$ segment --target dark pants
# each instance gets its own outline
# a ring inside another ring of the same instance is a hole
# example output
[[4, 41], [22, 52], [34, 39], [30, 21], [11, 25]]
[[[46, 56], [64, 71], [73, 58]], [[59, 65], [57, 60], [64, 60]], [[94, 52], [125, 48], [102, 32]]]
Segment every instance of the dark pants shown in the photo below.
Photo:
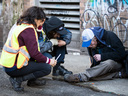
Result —
[[[54, 46], [53, 51], [48, 53], [51, 54], [52, 57], [55, 57], [55, 60], [59, 55], [60, 54], [62, 55], [58, 58], [57, 63], [55, 67], [53, 67], [53, 71], [56, 71], [62, 62], [63, 64], [64, 62], [65, 54], [67, 54], [66, 47], [67, 46], [57, 47], [59, 46]], [[43, 54], [44, 54], [44, 53], [43, 52]]]
[[33, 73], [36, 78], [42, 77], [47, 75], [50, 74], [51, 70], [51, 66], [49, 64], [43, 63], [38, 63], [34, 61], [29, 61], [27, 66], [23, 67], [24, 68], [13, 70], [15, 71], [7, 72], [7, 73], [9, 76], [14, 77], [20, 77], [28, 74]]
[[54, 49], [52, 53], [52, 56], [55, 56], [55, 60], [59, 55], [60, 54], [62, 55], [58, 58], [57, 63], [55, 67], [53, 67], [53, 71], [56, 71], [58, 67], [59, 67], [61, 63], [64, 63], [65, 54], [67, 53], [66, 48], [66, 46], [58, 47], [59, 46], [54, 46]]

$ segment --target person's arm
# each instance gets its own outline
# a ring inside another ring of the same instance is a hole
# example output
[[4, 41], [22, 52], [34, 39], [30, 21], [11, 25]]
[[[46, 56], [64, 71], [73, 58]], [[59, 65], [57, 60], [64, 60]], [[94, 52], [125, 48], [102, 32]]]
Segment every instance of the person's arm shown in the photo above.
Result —
[[[110, 59], [117, 61], [118, 61], [122, 60], [125, 56], [126, 54], [125, 53], [125, 49], [121, 41], [116, 35], [116, 34], [113, 33], [113, 35], [112, 33], [109, 39], [109, 41], [110, 41], [112, 45], [110, 46], [115, 50], [113, 51], [108, 52], [104, 53], [101, 53], [101, 61], [107, 60]], [[110, 47], [109, 51], [111, 49], [112, 50]]]
[[72, 38], [72, 34], [69, 30], [65, 28], [68, 32], [63, 38], [63, 39], [66, 43], [66, 45], [70, 44]]
[[48, 40], [45, 42], [40, 42], [39, 46], [40, 44], [40, 52], [43, 53], [51, 49], [52, 47], [52, 42]]
[[[57, 45], [58, 45], [58, 40], [56, 39], [50, 39], [49, 41], [48, 36], [47, 38], [45, 34], [40, 34], [42, 33], [37, 31], [38, 35], [39, 44], [40, 48], [40, 52], [42, 53], [46, 52], [51, 49], [52, 49], [52, 46]], [[44, 42], [44, 40], [45, 40], [45, 41]]]
[[19, 36], [18, 39], [20, 47], [25, 45], [26, 46], [31, 58], [35, 59], [36, 61], [42, 63], [40, 62], [45, 63], [49, 63], [50, 65], [50, 59], [47, 57], [43, 55], [42, 54], [42, 53], [38, 51], [38, 46], [35, 35], [34, 29], [30, 28], [25, 29]]

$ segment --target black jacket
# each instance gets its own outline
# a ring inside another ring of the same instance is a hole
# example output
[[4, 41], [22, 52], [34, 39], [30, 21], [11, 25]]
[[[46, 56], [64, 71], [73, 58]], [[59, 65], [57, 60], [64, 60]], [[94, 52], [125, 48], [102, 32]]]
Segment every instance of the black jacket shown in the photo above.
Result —
[[[46, 52], [51, 49], [52, 49], [52, 43], [47, 36], [45, 43], [44, 41], [43, 43], [43, 41], [39, 43], [40, 47], [40, 52], [42, 53]], [[68, 32], [67, 34], [62, 37], [62, 41], [63, 39], [66, 43], [66, 47], [69, 43], [70, 44], [72, 36], [72, 34], [69, 30], [65, 28]]]
[[[104, 32], [102, 38], [99, 38], [96, 36], [98, 38], [98, 42], [99, 42], [98, 47], [102, 48], [101, 59], [101, 61], [100, 62], [96, 62], [93, 57], [96, 53], [96, 49], [87, 48], [90, 56], [91, 57], [91, 61], [92, 65], [91, 67], [92, 67], [98, 64], [102, 61], [108, 60], [109, 59], [122, 63], [124, 58], [125, 58], [126, 55], [125, 50], [125, 49], [121, 41], [114, 32], [112, 32], [104, 30]], [[105, 44], [101, 43], [100, 41], [105, 41]]]

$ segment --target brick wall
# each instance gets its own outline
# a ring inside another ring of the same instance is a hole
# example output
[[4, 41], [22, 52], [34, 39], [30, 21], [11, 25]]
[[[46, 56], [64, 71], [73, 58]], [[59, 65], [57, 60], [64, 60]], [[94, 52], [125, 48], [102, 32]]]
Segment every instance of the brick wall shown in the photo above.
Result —
[[34, 0], [24, 0], [24, 10], [25, 10], [30, 7], [34, 5]]
[[[31, 6], [35, 5], [34, 4], [34, 0], [3, 0], [3, 14], [4, 12], [3, 17], [4, 17], [3, 20], [3, 25], [5, 26], [1, 27], [0, 25], [1, 30], [2, 30], [4, 31], [0, 33], [0, 36], [4, 37], [3, 38], [3, 42], [2, 40], [3, 44], [4, 44], [6, 40], [8, 33], [13, 24], [16, 22], [19, 17], [23, 12], [25, 10]], [[2, 46], [1, 43], [1, 39], [0, 42], [0, 46]]]

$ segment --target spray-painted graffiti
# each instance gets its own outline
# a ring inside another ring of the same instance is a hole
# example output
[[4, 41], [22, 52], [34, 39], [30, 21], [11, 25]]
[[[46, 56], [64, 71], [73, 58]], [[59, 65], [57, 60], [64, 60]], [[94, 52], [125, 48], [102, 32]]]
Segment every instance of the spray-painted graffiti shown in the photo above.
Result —
[[127, 48], [128, 46], [128, 44], [126, 44], [128, 41], [128, 0], [88, 0], [85, 4], [85, 10], [83, 14], [81, 14], [81, 28], [84, 29], [89, 27], [98, 26], [102, 26], [100, 27], [107, 29], [105, 30], [109, 30], [115, 32], [117, 35], [126, 46]]

